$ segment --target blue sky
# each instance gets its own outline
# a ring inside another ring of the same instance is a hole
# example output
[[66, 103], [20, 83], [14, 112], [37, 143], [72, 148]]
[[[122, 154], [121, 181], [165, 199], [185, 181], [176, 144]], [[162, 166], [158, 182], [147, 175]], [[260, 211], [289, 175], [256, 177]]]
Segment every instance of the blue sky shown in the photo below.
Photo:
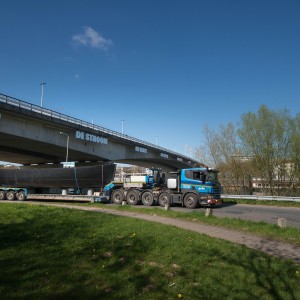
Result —
[[82, 119], [120, 132], [123, 119], [124, 133], [167, 148], [185, 154], [186, 145], [195, 149], [203, 142], [202, 129], [206, 125], [212, 128], [229, 122], [238, 123], [243, 113], [257, 110], [263, 104], [274, 110], [286, 108], [293, 114], [299, 112], [300, 92], [300, 1], [256, 0], [185, 0], [105, 0], [50, 0], [0, 0], [0, 39], [1, 43], [0, 58], [0, 92], [39, 105], [41, 95], [41, 81], [46, 82], [44, 93], [44, 107]]

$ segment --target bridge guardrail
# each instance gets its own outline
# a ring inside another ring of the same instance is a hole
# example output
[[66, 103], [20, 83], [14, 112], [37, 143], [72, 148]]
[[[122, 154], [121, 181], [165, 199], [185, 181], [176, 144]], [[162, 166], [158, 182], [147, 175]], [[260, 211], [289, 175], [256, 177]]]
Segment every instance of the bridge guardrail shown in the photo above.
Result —
[[161, 151], [171, 153], [179, 158], [183, 158], [188, 161], [192, 161], [193, 159], [189, 157], [168, 149], [163, 147], [158, 146], [153, 144], [121, 133], [105, 128], [101, 126], [90, 123], [73, 117], [38, 106], [25, 101], [21, 100], [2, 94], [0, 94], [0, 101], [5, 103], [35, 112], [54, 118], [72, 123], [78, 125], [91, 129], [96, 130], [130, 141], [141, 144], [148, 147], [154, 148]]
[[232, 195], [222, 194], [221, 197], [223, 199], [241, 199], [258, 200], [277, 201], [283, 201], [296, 202], [300, 202], [300, 197], [295, 197], [277, 196], [269, 196], [251, 195]]

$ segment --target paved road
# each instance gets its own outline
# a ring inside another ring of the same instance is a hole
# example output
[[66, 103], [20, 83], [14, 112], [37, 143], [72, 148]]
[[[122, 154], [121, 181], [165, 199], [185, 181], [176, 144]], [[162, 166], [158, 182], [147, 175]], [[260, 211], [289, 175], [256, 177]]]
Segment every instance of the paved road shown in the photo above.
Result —
[[246, 205], [240, 204], [232, 205], [224, 203], [220, 208], [215, 208], [212, 213], [216, 216], [220, 217], [241, 218], [239, 219], [258, 221], [263, 221], [274, 224], [277, 224], [278, 218], [287, 218], [287, 225], [290, 226], [300, 228], [300, 208], [290, 207], [276, 207], [272, 206], [250, 205]]
[[[255, 205], [233, 204], [225, 203], [220, 206], [213, 208], [213, 215], [220, 217], [239, 218], [245, 220], [260, 221], [264, 221], [273, 224], [277, 224], [279, 218], [283, 218], [287, 219], [287, 224], [288, 226], [300, 228], [300, 208], [290, 207], [279, 207], [269, 206]], [[196, 211], [203, 211], [206, 209], [204, 208], [189, 209], [180, 207], [171, 207], [172, 210], [179, 211], [187, 212]], [[106, 204], [109, 206], [115, 204]], [[140, 205], [139, 207], [143, 208], [144, 206]]]

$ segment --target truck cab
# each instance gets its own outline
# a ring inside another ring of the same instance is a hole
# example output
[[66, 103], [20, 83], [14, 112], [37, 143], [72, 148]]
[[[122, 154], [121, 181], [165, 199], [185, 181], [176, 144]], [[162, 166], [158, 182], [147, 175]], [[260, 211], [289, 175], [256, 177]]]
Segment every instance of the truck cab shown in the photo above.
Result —
[[[218, 180], [218, 171], [214, 169], [208, 168], [191, 168], [189, 169], [182, 169], [180, 173], [180, 189], [183, 196], [187, 193], [193, 193], [197, 195], [199, 204], [203, 206], [210, 206], [220, 202], [221, 186]], [[191, 198], [185, 201], [186, 202], [188, 201], [190, 203], [183, 203], [187, 206], [195, 206]]]

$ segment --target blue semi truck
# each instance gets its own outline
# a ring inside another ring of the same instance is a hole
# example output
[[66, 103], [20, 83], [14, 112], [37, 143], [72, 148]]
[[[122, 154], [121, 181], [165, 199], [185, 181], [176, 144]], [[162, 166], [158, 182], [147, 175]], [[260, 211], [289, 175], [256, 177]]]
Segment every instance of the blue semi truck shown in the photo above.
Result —
[[107, 199], [116, 204], [121, 204], [125, 201], [131, 205], [135, 205], [141, 202], [146, 206], [150, 206], [158, 203], [161, 206], [176, 204], [180, 204], [188, 208], [194, 208], [198, 206], [212, 206], [220, 202], [221, 186], [218, 180], [218, 171], [207, 167], [205, 168], [196, 168], [182, 169], [176, 172], [165, 173], [161, 173], [157, 170], [152, 170], [152, 174], [136, 175], [126, 175], [123, 180], [113, 181], [105, 186], [103, 190], [103, 194]]

